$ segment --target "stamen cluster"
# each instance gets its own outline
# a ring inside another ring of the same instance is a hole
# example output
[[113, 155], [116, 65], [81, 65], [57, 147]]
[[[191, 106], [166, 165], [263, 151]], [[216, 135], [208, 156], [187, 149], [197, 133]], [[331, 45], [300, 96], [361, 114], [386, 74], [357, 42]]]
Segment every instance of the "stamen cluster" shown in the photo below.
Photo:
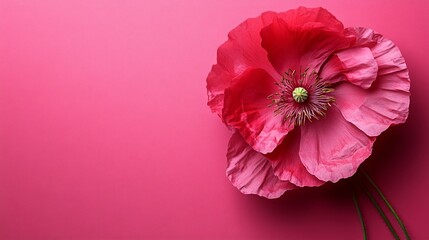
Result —
[[288, 122], [299, 126], [304, 125], [307, 120], [311, 122], [314, 118], [317, 120], [324, 116], [324, 115], [335, 99], [328, 94], [333, 91], [329, 84], [321, 79], [315, 70], [311, 71], [310, 73], [308, 67], [306, 70], [297, 75], [295, 70], [289, 69], [282, 77], [281, 81], [274, 83], [279, 87], [280, 91], [267, 97], [273, 102], [269, 106], [275, 107], [274, 114], [282, 114], [284, 117], [284, 122]]

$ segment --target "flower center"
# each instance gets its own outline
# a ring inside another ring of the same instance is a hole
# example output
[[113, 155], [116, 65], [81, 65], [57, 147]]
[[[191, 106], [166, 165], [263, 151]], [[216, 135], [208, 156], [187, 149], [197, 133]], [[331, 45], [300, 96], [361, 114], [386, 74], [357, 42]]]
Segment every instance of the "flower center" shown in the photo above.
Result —
[[301, 87], [297, 87], [293, 90], [292, 94], [293, 98], [296, 102], [301, 103], [308, 99], [308, 92], [305, 88]]
[[284, 122], [288, 122], [299, 126], [304, 125], [307, 120], [310, 121], [322, 118], [335, 99], [329, 94], [333, 91], [328, 82], [323, 81], [314, 70], [309, 73], [309, 68], [297, 75], [295, 70], [289, 69], [282, 78], [280, 82], [276, 82], [276, 84], [279, 88], [279, 92], [272, 94], [268, 97], [272, 102], [269, 107], [275, 107], [274, 114], [282, 114], [284, 118]]

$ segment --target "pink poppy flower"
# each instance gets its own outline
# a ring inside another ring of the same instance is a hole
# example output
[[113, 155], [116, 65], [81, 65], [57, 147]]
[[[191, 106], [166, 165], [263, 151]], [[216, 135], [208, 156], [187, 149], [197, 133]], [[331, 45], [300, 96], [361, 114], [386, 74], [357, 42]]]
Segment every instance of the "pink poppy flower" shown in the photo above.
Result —
[[319, 186], [328, 181], [335, 182], [353, 175], [361, 163], [370, 156], [373, 144], [377, 136], [391, 126], [403, 123], [408, 116], [410, 81], [406, 64], [398, 48], [388, 39], [368, 28], [347, 28], [324, 8], [300, 8], [281, 13], [266, 12], [255, 18], [248, 19], [230, 32], [227, 41], [218, 48], [217, 61], [207, 76], [208, 105], [234, 132], [229, 143], [227, 157], [227, 175], [233, 185], [246, 194], [255, 194], [268, 198], [277, 198], [290, 189], [308, 186]]

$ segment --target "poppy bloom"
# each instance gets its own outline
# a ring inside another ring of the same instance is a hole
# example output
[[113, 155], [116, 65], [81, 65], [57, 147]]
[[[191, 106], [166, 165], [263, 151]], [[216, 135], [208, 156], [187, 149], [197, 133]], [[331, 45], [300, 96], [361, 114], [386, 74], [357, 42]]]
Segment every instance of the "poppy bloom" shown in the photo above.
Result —
[[300, 8], [280, 13], [266, 12], [257, 17], [246, 20], [229, 33], [228, 40], [218, 48], [217, 61], [207, 76], [208, 104], [212, 111], [221, 117], [222, 121], [234, 131], [228, 146], [227, 159], [227, 175], [233, 185], [246, 194], [256, 194], [269, 198], [277, 198], [290, 189], [308, 186], [319, 186], [328, 181], [333, 182], [352, 176], [363, 161], [370, 156], [373, 144], [377, 136], [391, 126], [403, 123], [408, 115], [410, 81], [406, 64], [398, 48], [388, 39], [368, 28], [347, 28], [324, 8]]

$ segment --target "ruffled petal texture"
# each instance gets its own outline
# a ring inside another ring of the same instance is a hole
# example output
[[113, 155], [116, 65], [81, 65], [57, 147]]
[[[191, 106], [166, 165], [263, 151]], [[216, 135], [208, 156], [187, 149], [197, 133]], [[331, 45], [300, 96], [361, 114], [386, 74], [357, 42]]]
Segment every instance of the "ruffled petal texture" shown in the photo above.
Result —
[[283, 20], [292, 26], [298, 27], [302, 26], [306, 26], [306, 24], [312, 25], [316, 24], [320, 24], [322, 26], [327, 30], [335, 32], [340, 32], [344, 30], [343, 24], [337, 19], [330, 12], [325, 9], [320, 7], [314, 8], [299, 7], [296, 9], [292, 9], [282, 13], [278, 14]]
[[302, 8], [289, 11], [274, 18], [272, 23], [261, 30], [261, 35], [262, 41], [261, 46], [267, 51], [269, 60], [278, 72], [282, 74], [289, 69], [299, 70], [301, 68], [308, 68], [318, 70], [322, 63], [335, 51], [349, 47], [355, 41], [354, 36], [350, 35], [346, 35], [342, 24], [331, 14], [323, 8], [316, 8], [312, 9]]
[[404, 123], [408, 116], [410, 99], [410, 81], [407, 67], [405, 61], [397, 47], [389, 40], [370, 29], [362, 28], [351, 28], [347, 30], [356, 35], [358, 47], [365, 47], [371, 50], [371, 52], [378, 66], [377, 77], [370, 88], [366, 89], [358, 86], [345, 83], [336, 87], [333, 94], [336, 99], [336, 104], [347, 121], [352, 123], [368, 135], [374, 138], [391, 126]]
[[289, 181], [299, 187], [311, 186], [310, 187], [320, 186], [326, 182], [320, 180], [313, 175], [309, 173], [301, 161], [299, 156], [300, 142], [300, 128], [296, 128], [288, 134], [280, 145], [271, 153], [265, 156], [270, 160], [275, 175], [281, 180]]
[[218, 48], [217, 57], [217, 64], [213, 65], [212, 69], [207, 78], [208, 104], [212, 111], [221, 116], [224, 103], [224, 91], [234, 80], [234, 78], [238, 76], [250, 67], [263, 69], [276, 78], [280, 80], [280, 77], [268, 60], [266, 51], [261, 46], [260, 30], [272, 22], [272, 19], [278, 14], [273, 12], [265, 12], [260, 16], [255, 18], [251, 18], [242, 23], [230, 32], [228, 36], [228, 40]]
[[268, 106], [272, 103], [267, 97], [278, 90], [274, 80], [268, 73], [261, 69], [248, 69], [236, 79], [232, 85], [225, 90], [225, 105], [223, 111], [223, 119], [226, 124], [235, 128], [243, 137], [248, 144], [255, 150], [264, 154], [273, 151], [282, 140], [287, 133], [293, 128], [293, 124], [285, 123], [282, 115], [275, 115], [273, 108]]
[[322, 181], [327, 181], [336, 182], [342, 178], [346, 178], [352, 176], [356, 171], [358, 167], [366, 158], [370, 156], [372, 150], [372, 146], [375, 139], [369, 137], [363, 132], [355, 126], [344, 119], [337, 108], [334, 106], [327, 112], [326, 117], [301, 127], [301, 139], [300, 143], [299, 156], [309, 173], [315, 176]]
[[282, 181], [275, 176], [270, 163], [263, 155], [253, 150], [244, 140], [239, 133], [234, 133], [231, 138], [229, 144], [227, 156], [228, 162], [226, 173], [228, 178], [235, 187], [245, 194], [256, 194], [270, 199], [279, 197], [286, 191], [296, 188], [294, 185], [287, 181]]
[[378, 70], [378, 66], [376, 61], [370, 49], [366, 47], [356, 47], [341, 51], [332, 55], [328, 61], [325, 64], [321, 70], [321, 78], [331, 83], [331, 84], [343, 81], [347, 81], [355, 85], [365, 89], [369, 88], [373, 82], [377, 77]]

